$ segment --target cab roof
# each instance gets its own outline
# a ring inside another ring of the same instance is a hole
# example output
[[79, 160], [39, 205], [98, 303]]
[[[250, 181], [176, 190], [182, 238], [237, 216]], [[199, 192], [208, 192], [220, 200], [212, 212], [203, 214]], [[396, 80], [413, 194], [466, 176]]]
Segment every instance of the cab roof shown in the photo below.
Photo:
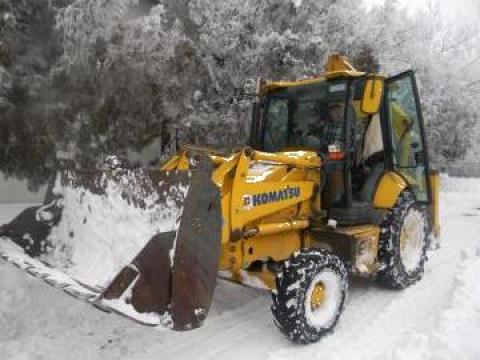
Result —
[[[294, 81], [268, 81], [261, 86], [260, 93], [263, 95], [267, 94], [272, 91], [283, 88], [289, 88], [315, 84], [334, 79], [341, 78], [358, 78], [367, 75], [367, 73], [358, 71], [353, 67], [345, 57], [336, 54], [329, 56], [325, 71], [325, 72], [315, 77]], [[383, 77], [381, 74], [375, 74], [376, 76]]]

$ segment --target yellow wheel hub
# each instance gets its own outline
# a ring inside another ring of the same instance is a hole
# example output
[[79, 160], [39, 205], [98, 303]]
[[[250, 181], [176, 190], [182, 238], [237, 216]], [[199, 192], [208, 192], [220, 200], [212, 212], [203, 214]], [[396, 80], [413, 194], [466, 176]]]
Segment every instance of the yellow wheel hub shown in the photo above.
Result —
[[321, 306], [325, 299], [325, 288], [323, 284], [321, 283], [317, 283], [313, 289], [311, 297], [311, 306], [312, 310], [314, 310]]

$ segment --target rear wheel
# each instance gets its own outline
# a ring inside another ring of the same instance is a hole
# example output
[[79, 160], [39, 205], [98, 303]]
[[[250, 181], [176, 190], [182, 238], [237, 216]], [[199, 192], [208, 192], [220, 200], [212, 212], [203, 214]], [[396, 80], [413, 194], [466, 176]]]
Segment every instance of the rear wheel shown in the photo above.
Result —
[[319, 340], [321, 336], [333, 329], [337, 322], [343, 309], [348, 287], [348, 276], [346, 268], [340, 258], [325, 250], [303, 250], [293, 256], [283, 264], [282, 272], [277, 276], [276, 282], [277, 290], [273, 292], [272, 312], [277, 326], [293, 341], [306, 344]]
[[399, 197], [394, 207], [387, 214], [381, 226], [381, 231], [379, 241], [379, 258], [381, 265], [377, 278], [378, 282], [387, 287], [399, 289], [407, 287], [418, 281], [422, 276], [426, 259], [426, 253], [428, 246], [428, 222], [425, 207], [416, 202], [414, 196], [410, 192], [404, 191]]

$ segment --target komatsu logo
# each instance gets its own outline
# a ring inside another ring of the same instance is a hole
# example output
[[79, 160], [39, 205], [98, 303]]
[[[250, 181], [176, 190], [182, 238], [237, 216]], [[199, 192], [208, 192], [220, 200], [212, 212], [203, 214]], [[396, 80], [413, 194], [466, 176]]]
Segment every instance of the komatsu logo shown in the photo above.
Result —
[[252, 195], [243, 195], [243, 206], [244, 210], [248, 210], [252, 208], [260, 205], [292, 199], [300, 197], [300, 187], [288, 187], [281, 190], [261, 193]]

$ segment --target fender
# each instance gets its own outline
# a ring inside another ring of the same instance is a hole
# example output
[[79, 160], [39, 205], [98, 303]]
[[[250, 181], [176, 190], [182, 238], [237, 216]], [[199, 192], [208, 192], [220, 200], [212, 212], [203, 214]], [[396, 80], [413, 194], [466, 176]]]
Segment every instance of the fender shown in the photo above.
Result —
[[374, 197], [373, 204], [374, 208], [389, 209], [394, 206], [397, 199], [400, 194], [408, 185], [404, 178], [397, 173], [392, 171], [389, 171], [384, 173], [378, 182]]

